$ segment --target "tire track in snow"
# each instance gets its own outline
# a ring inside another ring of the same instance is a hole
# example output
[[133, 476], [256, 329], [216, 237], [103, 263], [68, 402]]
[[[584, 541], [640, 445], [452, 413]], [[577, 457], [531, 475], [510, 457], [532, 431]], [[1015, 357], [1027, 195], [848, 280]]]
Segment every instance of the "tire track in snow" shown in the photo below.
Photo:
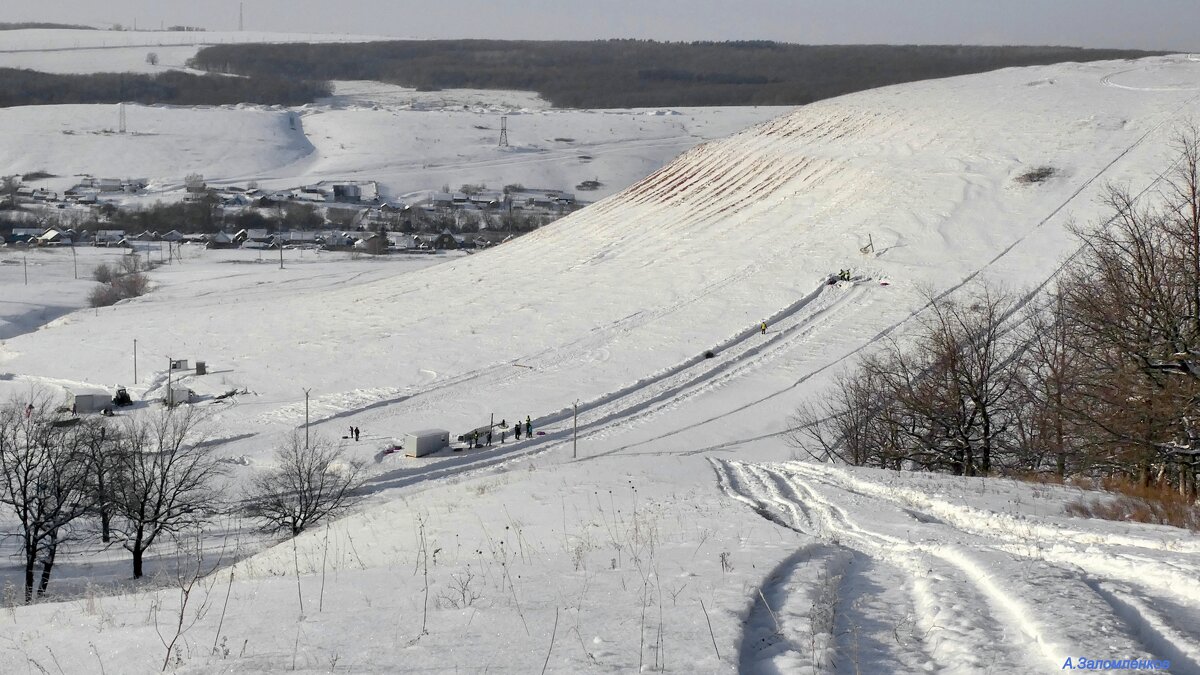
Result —
[[[797, 462], [789, 466], [791, 470], [819, 480], [836, 483], [841, 489], [895, 504], [899, 508], [913, 512], [914, 516], [949, 526], [970, 534], [995, 540], [996, 547], [1010, 554], [1036, 559], [1090, 578], [1116, 580], [1142, 589], [1149, 594], [1186, 603], [1200, 614], [1200, 589], [1194, 581], [1200, 574], [1200, 560], [1189, 562], [1188, 557], [1200, 554], [1200, 543], [1185, 539], [1173, 540], [1108, 533], [1103, 535], [1055, 525], [1045, 525], [1009, 514], [974, 508], [931, 496], [914, 488], [888, 486], [855, 477], [839, 467], [823, 467], [819, 470]], [[1142, 550], [1155, 552], [1155, 557], [1141, 554]]]
[[[1113, 602], [1114, 594], [1104, 592], [1090, 561], [1105, 555], [1094, 550], [1060, 561], [1053, 553], [1058, 547], [1007, 544], [1037, 530], [1033, 527], [1023, 533], [1006, 527], [1002, 514], [980, 513], [970, 517], [955, 517], [944, 509], [922, 508], [909, 499], [892, 494], [888, 488], [849, 476], [842, 469], [791, 462], [780, 469], [791, 475], [804, 477], [834, 490], [891, 506], [912, 516], [918, 522], [932, 526], [919, 529], [952, 534], [953, 541], [928, 547], [929, 552], [967, 572], [1009, 616], [1030, 617], [1022, 630], [1043, 645], [1048, 638], [1031, 611], [1054, 614], [1055, 604], [1079, 608], [1069, 613], [1073, 623], [1082, 620], [1091, 626], [1072, 626], [1064, 631], [1083, 651], [1101, 649], [1082, 647], [1093, 636], [1123, 635], [1135, 645], [1134, 650], [1123, 652], [1111, 643], [1106, 646], [1112, 653], [1165, 656], [1178, 655], [1185, 666], [1194, 662], [1195, 650], [1187, 646], [1197, 642], [1149, 606], [1155, 602], [1127, 591], [1127, 607]], [[1041, 601], [1034, 609], [1018, 599], [1036, 597]], [[1041, 535], [1052, 540], [1057, 530], [1047, 530]], [[1061, 657], [1083, 653], [1078, 648], [1069, 654], [1060, 652]]]
[[[993, 546], [991, 542], [929, 518], [919, 518], [885, 500], [846, 491], [812, 478], [813, 468], [801, 473], [797, 463], [765, 466], [741, 465], [739, 475], [758, 474], [757, 483], [744, 477], [728, 484], [750, 490], [749, 500], [769, 504], [782, 500], [803, 502], [818, 521], [821, 536], [896, 568], [909, 585], [917, 635], [927, 636], [933, 658], [948, 669], [980, 671], [990, 669], [1029, 672], [1060, 668], [1065, 657], [1082, 653], [1150, 654], [1154, 645], [1138, 641], [1137, 632], [1082, 580], [1079, 575], [1041, 562], [1019, 558]], [[858, 522], [846, 511], [851, 507], [855, 513], [870, 513], [870, 526]], [[738, 467], [740, 463], [709, 460], [727, 467]], [[868, 620], [877, 619], [878, 609], [864, 617]], [[1029, 604], [1028, 598], [1038, 598], [1038, 605]], [[1061, 618], [1070, 616], [1067, 626]]]
[[[1180, 602], [1189, 605], [1185, 610], [1200, 617], [1200, 590], [1195, 583], [1200, 566], [1119, 552], [1117, 548], [1143, 548], [1165, 553], [1181, 546], [1185, 552], [1194, 548], [1194, 542], [1183, 541], [1172, 546], [1163, 540], [1116, 535], [1101, 537], [1081, 531], [1021, 522], [1007, 514], [981, 510], [934, 498], [914, 488], [894, 488], [854, 477], [840, 468], [826, 467], [821, 470], [795, 463], [791, 469], [816, 479], [835, 482], [844, 489], [895, 503], [898, 508], [914, 509], [918, 518], [927, 518], [974, 535], [1001, 541], [993, 547], [1010, 555], [1047, 563], [1080, 579], [1111, 607], [1112, 611], [1147, 648], [1148, 652], [1170, 660], [1190, 672], [1200, 672], [1200, 634], [1168, 619], [1173, 615], [1179, 624]], [[1169, 602], [1176, 603], [1170, 611], [1154, 608]]]

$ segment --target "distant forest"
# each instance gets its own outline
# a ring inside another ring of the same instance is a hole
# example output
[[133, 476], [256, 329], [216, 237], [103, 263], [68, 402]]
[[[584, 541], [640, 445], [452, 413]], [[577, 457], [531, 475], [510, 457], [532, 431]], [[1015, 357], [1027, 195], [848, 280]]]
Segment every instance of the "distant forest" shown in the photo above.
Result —
[[897, 83], [988, 71], [1001, 68], [1065, 62], [1136, 58], [1159, 54], [1155, 52], [1058, 47], [912, 46], [863, 45], [855, 46], [805, 46], [764, 41], [669, 43], [643, 40], [557, 41], [436, 40], [379, 42], [356, 44], [273, 44], [217, 45], [200, 50], [191, 65], [208, 71], [263, 77], [334, 80], [377, 80], [425, 90], [456, 88], [534, 90], [556, 106], [581, 108], [750, 105], [799, 105], [834, 96]]
[[0, 108], [27, 105], [112, 103], [129, 102], [149, 104], [200, 105], [222, 105], [243, 103], [301, 105], [331, 94], [328, 83], [272, 76], [241, 78], [216, 75], [196, 75], [173, 70], [153, 75], [121, 73], [106, 73], [79, 75], [52, 74], [28, 70], [0, 68]]
[[26, 22], [20, 23], [0, 22], [0, 31], [32, 29], [58, 29], [81, 30], [96, 30], [93, 26], [40, 22]]

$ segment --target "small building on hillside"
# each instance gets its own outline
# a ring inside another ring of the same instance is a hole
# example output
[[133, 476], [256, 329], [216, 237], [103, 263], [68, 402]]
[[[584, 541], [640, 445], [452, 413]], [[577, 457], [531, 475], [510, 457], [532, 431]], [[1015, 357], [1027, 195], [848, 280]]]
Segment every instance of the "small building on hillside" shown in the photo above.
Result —
[[118, 244], [125, 239], [126, 234], [124, 230], [113, 230], [104, 229], [97, 230], [93, 239], [93, 243], [97, 246], [113, 246]]
[[449, 230], [444, 230], [441, 234], [427, 236], [426, 240], [433, 249], [440, 250], [456, 250], [461, 247], [459, 239], [452, 234]]
[[31, 239], [35, 239], [45, 232], [45, 228], [38, 227], [36, 228], [14, 227], [7, 239], [7, 243], [29, 243]]

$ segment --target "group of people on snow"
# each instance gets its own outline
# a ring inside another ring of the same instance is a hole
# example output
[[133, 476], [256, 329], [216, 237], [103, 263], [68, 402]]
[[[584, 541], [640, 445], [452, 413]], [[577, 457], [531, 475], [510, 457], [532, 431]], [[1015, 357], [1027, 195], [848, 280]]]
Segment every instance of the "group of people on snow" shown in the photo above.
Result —
[[[483, 446], [491, 446], [493, 439], [493, 427], [488, 427], [486, 431], [482, 433], [478, 428], [470, 433], [470, 448], [481, 447], [481, 439], [483, 442]], [[532, 438], [533, 432], [531, 417], [527, 415], [524, 423], [518, 420], [512, 426], [516, 440], [520, 440], [522, 436], [522, 425], [524, 425], [524, 432], [526, 437]], [[498, 425], [500, 432], [500, 440], [502, 444], [507, 441], [508, 425], [506, 421], [502, 419]]]

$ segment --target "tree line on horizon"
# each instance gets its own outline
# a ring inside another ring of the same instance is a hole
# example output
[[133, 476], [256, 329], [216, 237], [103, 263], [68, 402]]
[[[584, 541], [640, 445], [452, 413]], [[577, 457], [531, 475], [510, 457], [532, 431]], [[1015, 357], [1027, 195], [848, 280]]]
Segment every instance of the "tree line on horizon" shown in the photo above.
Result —
[[1160, 52], [1062, 47], [994, 46], [801, 45], [762, 41], [677, 43], [627, 39], [595, 41], [531, 41], [459, 40], [398, 41], [351, 44], [235, 44], [210, 46], [199, 51], [189, 64], [206, 71], [247, 76], [331, 80], [376, 80], [424, 90], [471, 88], [535, 91], [556, 106], [581, 108], [754, 105], [799, 105], [856, 91], [905, 82], [982, 72], [1000, 68], [1080, 61], [1139, 58]]
[[48, 22], [0, 22], [0, 31], [39, 29], [80, 30], [99, 30], [92, 26], [73, 24], [67, 24]]
[[269, 105], [301, 105], [332, 94], [332, 89], [327, 82], [271, 76], [241, 78], [210, 74], [199, 75], [171, 70], [155, 74], [113, 73], [71, 74], [54, 74], [24, 69], [0, 68], [0, 107], [61, 104], [108, 104], [126, 102], [146, 104], [195, 105], [233, 105], [241, 103]]

